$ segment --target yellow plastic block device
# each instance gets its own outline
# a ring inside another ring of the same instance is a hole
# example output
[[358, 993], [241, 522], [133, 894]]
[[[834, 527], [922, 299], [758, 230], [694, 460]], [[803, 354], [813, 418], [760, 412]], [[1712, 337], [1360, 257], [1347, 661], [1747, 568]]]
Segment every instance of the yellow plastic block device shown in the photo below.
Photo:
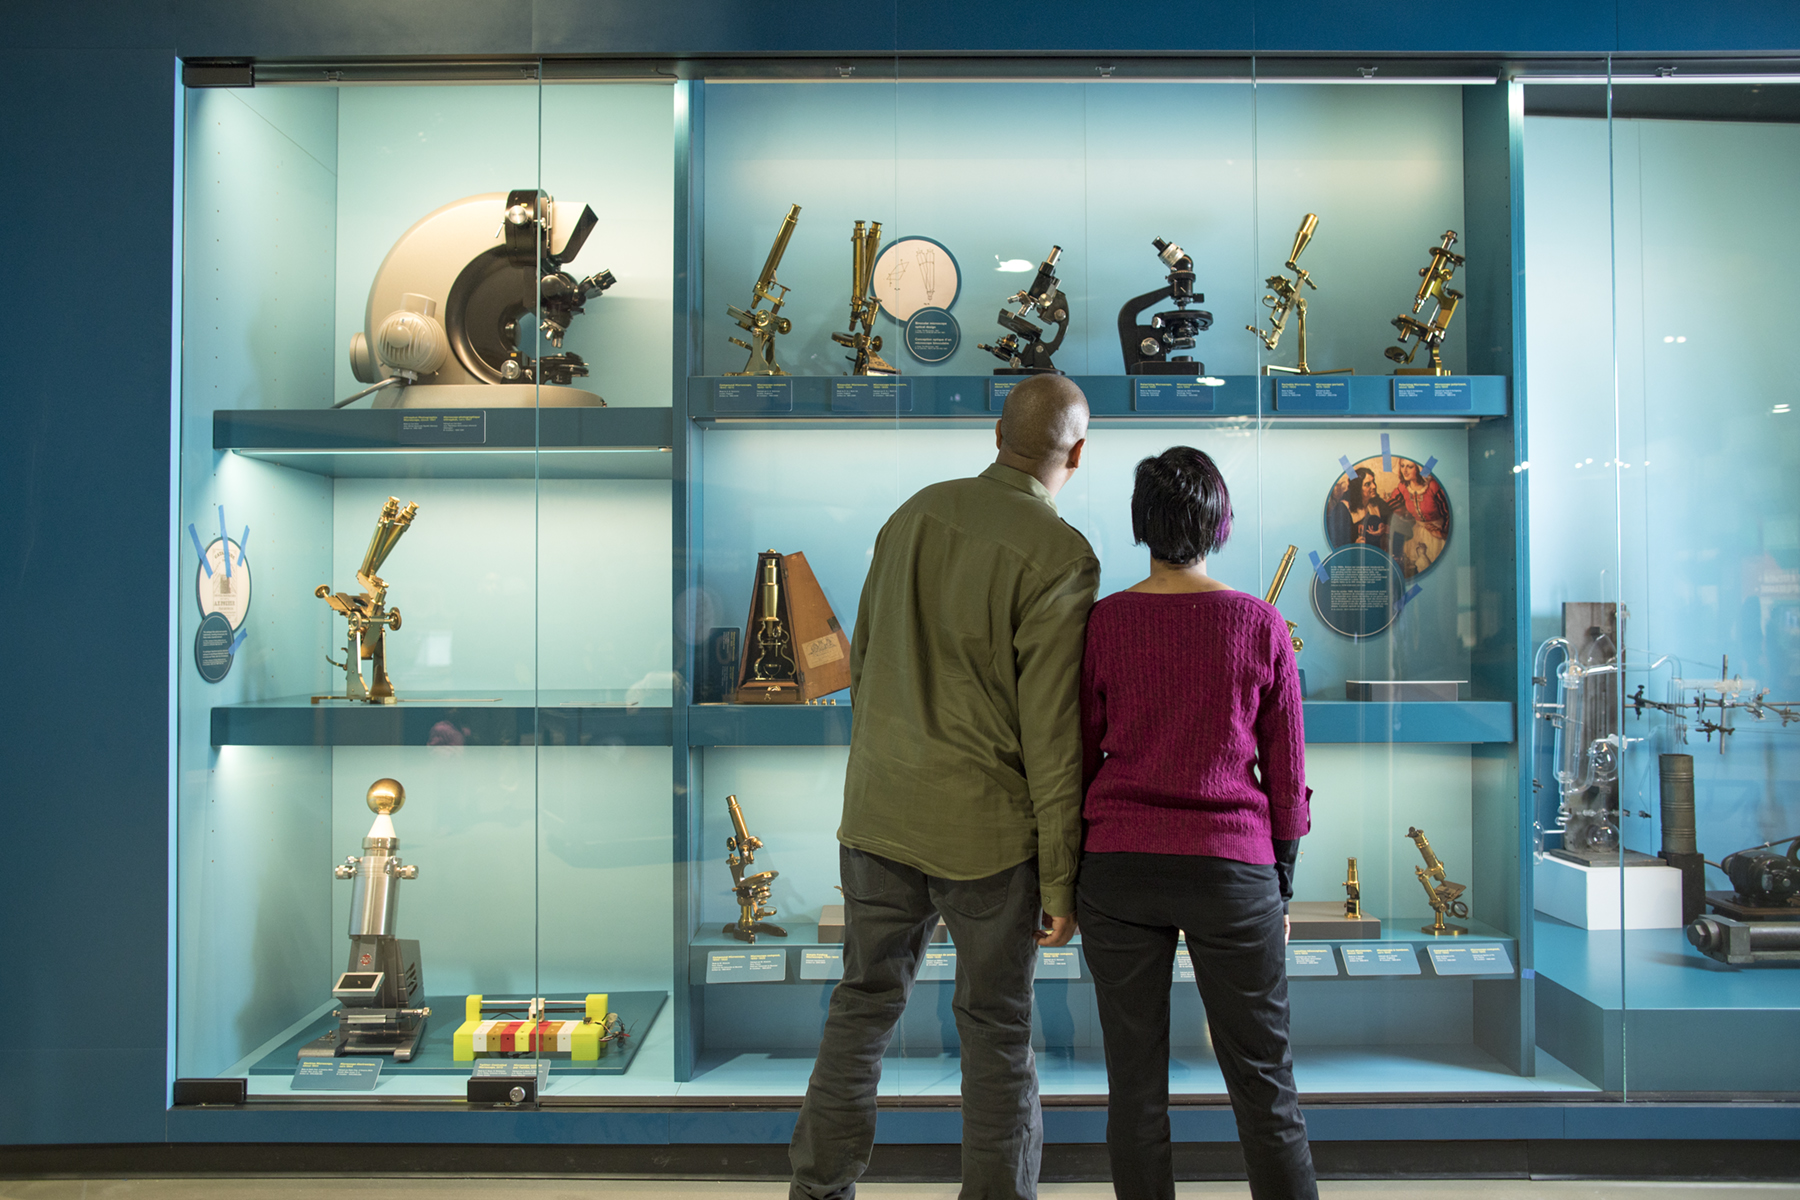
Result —
[[465, 1002], [465, 1021], [453, 1034], [453, 1061], [470, 1061], [496, 1053], [526, 1053], [534, 1050], [541, 1055], [568, 1055], [571, 1061], [596, 1061], [601, 1055], [608, 1014], [608, 993], [586, 995], [583, 1020], [577, 1021], [547, 1021], [539, 1023], [483, 1019], [481, 1013], [482, 995], [468, 995]]

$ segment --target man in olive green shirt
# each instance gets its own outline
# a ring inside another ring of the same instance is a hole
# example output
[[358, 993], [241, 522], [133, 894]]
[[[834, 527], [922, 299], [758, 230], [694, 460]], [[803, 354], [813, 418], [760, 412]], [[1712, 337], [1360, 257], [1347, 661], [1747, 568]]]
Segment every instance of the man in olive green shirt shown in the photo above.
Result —
[[833, 993], [816, 1065], [791, 1145], [793, 1200], [849, 1200], [872, 1152], [880, 1064], [941, 914], [958, 952], [953, 1007], [962, 1055], [963, 1200], [1022, 1200], [1035, 1195], [1042, 1138], [1031, 1038], [1032, 985], [1038, 946], [1062, 946], [1075, 934], [1073, 887], [1080, 837], [1081, 784], [1078, 688], [1086, 617], [1097, 593], [1099, 566], [1086, 539], [1058, 517], [1052, 498], [1080, 465], [1089, 417], [1084, 395], [1063, 376], [1033, 376], [1012, 389], [996, 429], [997, 459], [981, 476], [928, 486], [902, 505], [879, 534], [861, 599], [851, 654], [852, 733], [839, 838], [845, 909], [844, 977]]

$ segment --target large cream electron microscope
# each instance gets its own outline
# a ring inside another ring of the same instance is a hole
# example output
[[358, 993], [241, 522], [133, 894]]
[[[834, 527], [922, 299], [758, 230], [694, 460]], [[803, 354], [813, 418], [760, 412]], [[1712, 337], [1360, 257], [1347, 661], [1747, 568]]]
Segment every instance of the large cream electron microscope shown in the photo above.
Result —
[[[579, 255], [598, 218], [586, 204], [556, 201], [538, 189], [474, 195], [443, 206], [414, 224], [391, 248], [371, 283], [363, 330], [351, 336], [350, 359], [355, 378], [371, 386], [334, 405], [339, 408], [372, 394], [374, 407], [408, 408], [605, 406], [600, 395], [570, 385], [590, 371], [579, 355], [559, 351], [572, 318], [584, 312], [584, 303], [617, 282], [609, 269], [579, 279], [564, 269]], [[534, 338], [520, 339], [535, 319], [539, 335], [559, 352], [532, 354]]]

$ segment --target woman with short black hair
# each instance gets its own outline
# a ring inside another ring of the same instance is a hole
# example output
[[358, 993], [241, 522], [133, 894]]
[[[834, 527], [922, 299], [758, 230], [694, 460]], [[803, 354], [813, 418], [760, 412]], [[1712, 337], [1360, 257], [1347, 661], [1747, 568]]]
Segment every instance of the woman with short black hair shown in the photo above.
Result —
[[1120, 1200], [1172, 1200], [1174, 1193], [1168, 1109], [1170, 979], [1179, 936], [1184, 936], [1235, 1115], [1252, 1193], [1259, 1200], [1317, 1197], [1316, 1181], [1292, 1073], [1285, 966], [1286, 908], [1299, 839], [1309, 827], [1301, 699], [1289, 631], [1275, 607], [1209, 577], [1205, 562], [1230, 536], [1232, 512], [1228, 487], [1209, 455], [1181, 445], [1138, 464], [1132, 506], [1134, 539], [1151, 551], [1151, 574], [1132, 588], [1099, 601], [1090, 614], [1082, 680], [1085, 837], [1076, 889], [1084, 956], [1095, 979], [1109, 1080], [1108, 1143], [1115, 1191]]

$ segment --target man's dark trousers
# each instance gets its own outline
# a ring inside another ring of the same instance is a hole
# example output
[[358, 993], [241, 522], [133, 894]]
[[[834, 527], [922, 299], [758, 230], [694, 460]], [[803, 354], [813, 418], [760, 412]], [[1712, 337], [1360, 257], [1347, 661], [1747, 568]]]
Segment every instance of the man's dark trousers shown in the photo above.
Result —
[[820, 1049], [791, 1145], [791, 1200], [848, 1200], [869, 1163], [876, 1127], [876, 1096], [883, 1055], [903, 1011], [940, 913], [958, 950], [953, 1013], [961, 1046], [963, 1147], [962, 1200], [1025, 1200], [1036, 1195], [1043, 1138], [1031, 1036], [1032, 990], [1041, 904], [1036, 859], [979, 880], [942, 879], [882, 857], [840, 846], [840, 862], [846, 909], [843, 977], [832, 995]]
[[1138, 853], [1084, 854], [1078, 875], [1077, 912], [1085, 959], [1094, 978], [1109, 1081], [1107, 1139], [1115, 1193], [1119, 1200], [1175, 1200], [1169, 1117], [1170, 982], [1178, 932], [1184, 931], [1218, 1062], [1232, 1103], [1254, 1200], [1317, 1200], [1316, 1179], [1292, 1073], [1282, 904], [1275, 868], [1203, 856]]

